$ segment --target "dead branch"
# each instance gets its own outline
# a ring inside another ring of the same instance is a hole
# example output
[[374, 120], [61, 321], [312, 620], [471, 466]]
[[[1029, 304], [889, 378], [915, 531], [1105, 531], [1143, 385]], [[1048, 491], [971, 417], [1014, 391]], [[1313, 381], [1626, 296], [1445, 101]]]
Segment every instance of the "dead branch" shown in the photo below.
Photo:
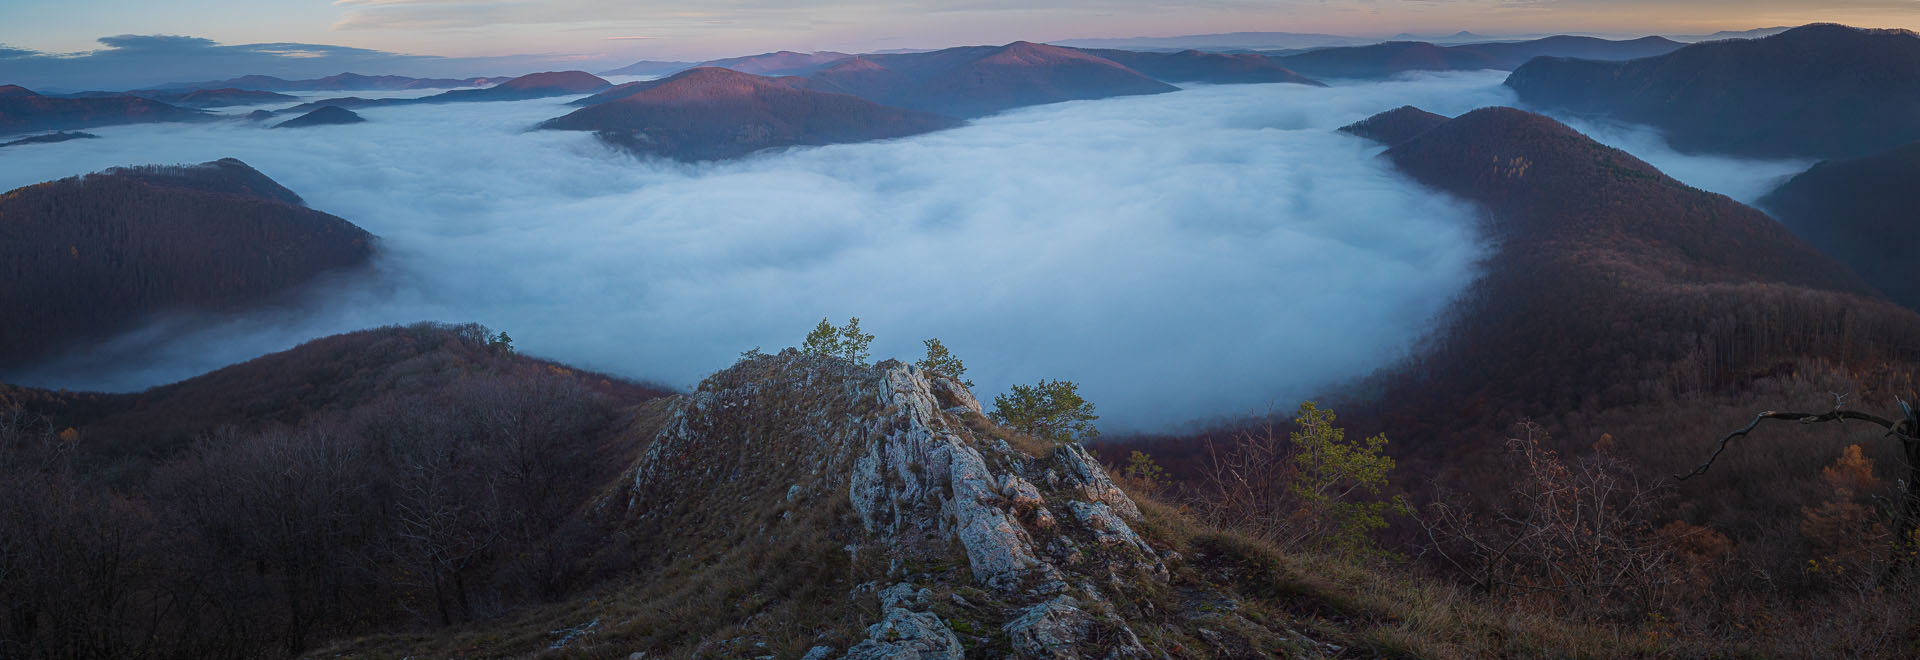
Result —
[[[1877, 425], [1887, 429], [1887, 434], [1908, 441], [1913, 439], [1901, 431], [1909, 422], [1890, 420], [1871, 414], [1837, 408], [1829, 412], [1820, 414], [1769, 411], [1760, 413], [1746, 426], [1722, 436], [1716, 449], [1707, 460], [1685, 475], [1674, 475], [1677, 480], [1684, 480], [1706, 473], [1733, 440], [1748, 435], [1764, 421], [1770, 420], [1791, 421], [1807, 424], [1827, 422], [1842, 422], [1846, 420], [1858, 420]], [[1911, 419], [1912, 412], [1903, 401], [1902, 406]]]

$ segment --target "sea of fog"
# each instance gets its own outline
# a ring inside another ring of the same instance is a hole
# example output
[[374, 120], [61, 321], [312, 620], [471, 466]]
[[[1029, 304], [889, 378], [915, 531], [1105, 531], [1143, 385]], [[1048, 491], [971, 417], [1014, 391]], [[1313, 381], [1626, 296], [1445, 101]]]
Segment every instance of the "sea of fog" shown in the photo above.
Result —
[[[857, 317], [875, 339], [874, 357], [917, 358], [923, 338], [938, 337], [966, 362], [983, 400], [1013, 384], [1053, 378], [1077, 380], [1109, 431], [1154, 430], [1185, 422], [1291, 407], [1320, 389], [1365, 375], [1405, 355], [1443, 307], [1470, 281], [1483, 254], [1470, 206], [1410, 183], [1377, 157], [1381, 147], [1333, 129], [1406, 103], [1448, 115], [1513, 101], [1497, 73], [1460, 73], [1314, 88], [1293, 85], [1195, 86], [1176, 93], [1026, 108], [910, 139], [784, 151], [726, 163], [686, 164], [637, 159], [605, 148], [586, 134], [527, 130], [568, 110], [563, 99], [364, 109], [365, 124], [279, 131], [241, 122], [95, 128], [104, 139], [10, 148], [0, 155], [0, 190], [116, 166], [240, 158], [302, 195], [310, 206], [345, 218], [380, 236], [382, 252], [372, 275], [325, 282], [307, 303], [238, 317], [173, 319], [0, 380], [47, 387], [123, 391], [171, 382], [332, 333], [413, 321], [478, 322], [510, 333], [522, 352], [684, 389], [749, 349], [794, 346], [818, 320]], [[1582, 128], [1696, 185], [1749, 201], [1805, 163], [1757, 163], [1677, 155], [1646, 129], [1582, 124]]]

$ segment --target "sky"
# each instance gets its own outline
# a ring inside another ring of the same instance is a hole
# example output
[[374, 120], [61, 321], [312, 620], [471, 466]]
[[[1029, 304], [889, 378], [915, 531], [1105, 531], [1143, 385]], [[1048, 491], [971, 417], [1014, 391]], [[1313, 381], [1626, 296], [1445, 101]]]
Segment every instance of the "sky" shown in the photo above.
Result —
[[1387, 36], [1400, 33], [1445, 34], [1467, 29], [1482, 34], [1580, 31], [1615, 34], [1699, 33], [1831, 21], [1869, 27], [1920, 28], [1920, 2], [1913, 0], [1110, 0], [167, 0], [5, 0], [0, 3], [0, 45], [55, 55], [102, 49], [101, 38], [122, 35], [167, 35], [197, 37], [224, 44], [323, 44], [405, 54], [463, 58], [537, 54], [551, 57], [701, 60], [782, 49], [866, 51], [1104, 37], [1156, 36], [1243, 31], [1319, 32], [1356, 36]]

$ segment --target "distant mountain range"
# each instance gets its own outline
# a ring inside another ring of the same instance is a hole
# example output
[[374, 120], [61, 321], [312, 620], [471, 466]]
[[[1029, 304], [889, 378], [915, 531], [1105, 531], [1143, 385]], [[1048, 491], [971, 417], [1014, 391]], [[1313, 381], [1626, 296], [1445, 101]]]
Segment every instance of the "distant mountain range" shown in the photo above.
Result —
[[[955, 117], [977, 117], [1012, 108], [1056, 102], [1175, 91], [1175, 87], [1119, 63], [1084, 51], [1027, 42], [1017, 42], [1003, 46], [972, 46], [913, 53], [859, 55], [833, 61], [806, 75], [784, 77], [781, 87], [856, 96], [879, 104]], [[1304, 80], [1255, 59], [1195, 54], [1171, 56], [1145, 56], [1137, 59], [1164, 62], [1166, 70], [1186, 74], [1260, 81], [1275, 77]], [[604, 103], [653, 88], [650, 83], [626, 83], [575, 103], [583, 106]], [[746, 58], [760, 63], [757, 68], [770, 68], [769, 59]]]
[[1028, 42], [1017, 42], [1003, 46], [959, 47], [924, 53], [862, 56], [839, 62], [808, 76], [816, 89], [846, 92], [884, 104], [959, 117], [977, 117], [1017, 107], [1067, 101], [1170, 92], [1178, 89], [1115, 62], [1077, 50]]
[[1720, 31], [1708, 34], [1680, 35], [1668, 35], [1673, 40], [1691, 43], [1695, 42], [1725, 40], [1730, 39], [1757, 39], [1772, 36], [1793, 29], [1793, 26], [1778, 26], [1774, 27], [1734, 31]]
[[1226, 54], [1189, 50], [1171, 53], [1145, 52], [1120, 50], [1087, 49], [1083, 52], [1115, 62], [1162, 81], [1171, 82], [1196, 82], [1217, 84], [1272, 83], [1291, 83], [1320, 86], [1324, 84], [1288, 69], [1268, 57], [1249, 53]]
[[601, 73], [606, 76], [635, 75], [665, 75], [694, 68], [705, 67], [725, 68], [746, 73], [771, 76], [806, 75], [839, 61], [851, 58], [853, 54], [828, 51], [805, 53], [789, 51], [779, 51], [755, 55], [698, 62], [654, 61], [643, 61]]
[[804, 78], [768, 78], [721, 68], [701, 67], [661, 80], [623, 86], [611, 97], [541, 125], [546, 129], [594, 131], [603, 139], [634, 151], [688, 161], [737, 157], [768, 148], [853, 142], [907, 136], [950, 127], [959, 122], [946, 117], [878, 104], [855, 96], [810, 90]]
[[154, 100], [125, 95], [90, 98], [64, 98], [41, 95], [17, 85], [0, 85], [0, 135], [104, 126], [117, 124], [205, 120], [213, 117], [198, 110], [178, 107]]
[[373, 253], [373, 236], [343, 219], [305, 207], [299, 196], [239, 160], [225, 159], [200, 165], [123, 168], [24, 187], [0, 195], [0, 264], [0, 309], [34, 310], [0, 325], [0, 367], [15, 367], [84, 341], [100, 339], [128, 329], [151, 316], [167, 312], [232, 310], [283, 293], [325, 271], [365, 265]]
[[1611, 41], [1589, 37], [1555, 36], [1530, 41], [1444, 46], [1423, 42], [1391, 42], [1364, 46], [1327, 48], [1294, 54], [1272, 54], [1275, 64], [1315, 78], [1381, 78], [1412, 71], [1437, 71], [1486, 69], [1511, 70], [1536, 57], [1573, 57], [1594, 60], [1627, 60], [1665, 54], [1680, 48], [1685, 44], [1659, 37], [1648, 37], [1627, 41]]
[[255, 105], [295, 101], [299, 97], [267, 91], [236, 89], [238, 88], [219, 88], [215, 89], [196, 89], [185, 92], [130, 92], [130, 94], [183, 107], [202, 109], [242, 105]]
[[1862, 156], [1920, 139], [1920, 36], [1904, 30], [1870, 30], [1816, 23], [1762, 39], [1697, 43], [1662, 56], [1619, 62], [1558, 58], [1537, 58], [1516, 69], [1506, 82], [1526, 104], [1573, 113], [1597, 115], [1658, 127], [1678, 150], [1760, 157], [1850, 158]]
[[[1073, 52], [1117, 63], [1161, 82], [1246, 83], [1291, 82], [1318, 86], [1318, 78], [1380, 78], [1410, 71], [1495, 69], [1510, 70], [1534, 57], [1553, 56], [1609, 60], [1623, 60], [1669, 53], [1685, 44], [1658, 37], [1621, 41], [1563, 35], [1525, 41], [1444, 46], [1428, 42], [1401, 41], [1355, 46], [1317, 47], [1308, 51], [1222, 52], [1194, 49], [1176, 51], [1064, 46], [1023, 43], [1026, 50], [1049, 49], [1044, 57], [1031, 58], [1034, 64], [1056, 64], [1073, 59]], [[923, 76], [924, 72], [986, 55], [994, 47], [978, 46], [906, 53], [851, 55], [831, 52], [810, 53], [780, 52], [694, 64], [649, 61], [610, 71], [606, 75], [664, 75], [696, 66], [722, 67], [761, 75], [809, 77], [881, 102], [897, 104], [914, 93], [901, 90], [901, 79]], [[968, 113], [949, 107], [931, 110]]]
[[1049, 43], [1060, 46], [1077, 48], [1175, 51], [1192, 49], [1211, 50], [1265, 50], [1318, 48], [1323, 47], [1357, 45], [1376, 42], [1381, 40], [1318, 33], [1260, 32], [1238, 32], [1233, 33], [1160, 37], [1102, 38], [1057, 40]]
[[171, 83], [148, 88], [152, 91], [230, 89], [270, 91], [385, 91], [444, 88], [481, 87], [498, 83], [508, 78], [501, 77], [482, 77], [455, 79], [433, 78], [418, 78], [394, 75], [365, 75], [348, 72], [316, 79], [288, 80], [272, 76], [252, 75], [227, 80]]
[[166, 103], [180, 107], [206, 109], [238, 105], [253, 105], [297, 100], [299, 97], [272, 92], [231, 88], [215, 89], [196, 89], [188, 91], [174, 90], [137, 90], [125, 92], [95, 91], [47, 95], [58, 98], [84, 99], [93, 98], [109, 98], [121, 96], [133, 96]]
[[[1456, 45], [1531, 41], [1558, 36], [1578, 36], [1604, 40], [1628, 38], [1620, 35], [1585, 34], [1479, 34], [1468, 30], [1454, 33], [1425, 35], [1402, 33], [1387, 37], [1366, 37], [1310, 33], [1266, 32], [1245, 32], [1157, 37], [1103, 38], [1067, 39], [1047, 42], [1062, 46], [1092, 49], [1117, 49], [1166, 52], [1193, 49], [1219, 51], [1255, 51], [1308, 50], [1334, 47], [1361, 46], [1389, 42], [1417, 41], [1435, 44]], [[1664, 35], [1666, 39], [1682, 42], [1760, 38], [1786, 31], [1788, 26], [1736, 31], [1723, 31], [1710, 34]]]
[[371, 99], [358, 97], [329, 98], [292, 107], [282, 112], [309, 112], [323, 107], [358, 108], [421, 104], [526, 100], [559, 96], [589, 94], [611, 87], [611, 83], [594, 75], [579, 71], [537, 73], [510, 79], [488, 88], [454, 90], [424, 97]]

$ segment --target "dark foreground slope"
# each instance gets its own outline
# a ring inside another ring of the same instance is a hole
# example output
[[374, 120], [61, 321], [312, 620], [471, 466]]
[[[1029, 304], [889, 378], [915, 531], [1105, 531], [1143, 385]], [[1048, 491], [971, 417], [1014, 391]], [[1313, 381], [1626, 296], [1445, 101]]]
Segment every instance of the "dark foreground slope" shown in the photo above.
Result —
[[345, 220], [305, 207], [295, 194], [238, 160], [225, 159], [200, 165], [123, 168], [21, 188], [0, 195], [0, 297], [0, 309], [31, 311], [7, 315], [0, 325], [0, 366], [18, 366], [61, 348], [125, 330], [151, 315], [172, 311], [231, 310], [289, 290], [326, 271], [363, 265], [373, 253], [372, 236]]
[[864, 55], [834, 64], [808, 76], [820, 89], [850, 93], [879, 103], [957, 117], [977, 117], [1017, 107], [1067, 101], [1170, 92], [1177, 89], [1118, 63], [1077, 50], [1027, 42], [1016, 42], [1002, 47], [982, 46], [953, 48], [923, 53]]
[[125, 95], [95, 98], [60, 98], [41, 95], [16, 85], [0, 85], [0, 135], [138, 123], [204, 120], [211, 116], [205, 113], [139, 97]]
[[1536, 59], [1514, 71], [1507, 82], [1527, 105], [1601, 115], [1658, 127], [1678, 149], [1761, 157], [1849, 158], [1867, 155], [1920, 139], [1920, 36], [1903, 30], [1869, 30], [1817, 23], [1758, 40], [1736, 40], [1693, 44], [1667, 55], [1624, 62], [1604, 62], [1570, 59]]
[[0, 387], [0, 543], [11, 570], [0, 583], [0, 645], [10, 657], [227, 659], [288, 657], [336, 636], [467, 620], [577, 589], [602, 562], [622, 563], [593, 553], [601, 544], [573, 518], [577, 508], [638, 454], [623, 434], [662, 391], [515, 355], [477, 326], [417, 326], [343, 334], [137, 395], [82, 394]]
[[139, 395], [93, 395], [0, 388], [0, 537], [17, 572], [0, 581], [0, 644], [26, 657], [277, 658], [499, 657], [720, 658], [1275, 658], [1486, 653], [1500, 649], [1536, 656], [1574, 644], [1641, 647], [1609, 632], [1570, 625], [1517, 635], [1505, 620], [1457, 597], [1343, 564], [1281, 554], [1256, 540], [1206, 527], [1151, 499], [1135, 500], [1078, 446], [1051, 447], [988, 423], [971, 393], [947, 378], [893, 361], [870, 366], [788, 351], [749, 357], [681, 396], [519, 356], [481, 327], [416, 325], [338, 335]]
[[[1897, 418], [1920, 391], [1920, 315], [1879, 297], [1858, 276], [1759, 212], [1719, 195], [1687, 187], [1627, 153], [1601, 145], [1549, 118], [1509, 108], [1487, 108], [1446, 120], [1404, 107], [1349, 128], [1393, 143], [1382, 155], [1412, 180], [1479, 206], [1489, 252], [1478, 275], [1404, 364], [1321, 396], [1343, 412], [1349, 439], [1383, 433], [1399, 460], [1396, 483], [1420, 509], [1395, 535], [1397, 546], [1429, 568], [1498, 595], [1518, 611], [1607, 619], [1675, 643], [1674, 657], [1709, 657], [1729, 652], [1774, 657], [1913, 657], [1913, 583], [1885, 577], [1910, 556], [1887, 530], [1904, 487], [1896, 485], [1914, 450], [1875, 424], [1763, 424], [1731, 442], [1712, 469], [1686, 479], [1728, 432], [1753, 424], [1758, 410], [1796, 410], [1813, 417], [1836, 409]], [[1144, 449], [1170, 466], [1180, 488], [1229, 515], [1286, 516], [1258, 504], [1288, 497], [1289, 485], [1260, 482], [1259, 474], [1286, 474], [1303, 448], [1286, 436], [1286, 420], [1256, 419], [1225, 428], [1110, 447], [1110, 460]], [[1634, 557], [1654, 560], [1629, 569], [1603, 563]], [[1614, 648], [1595, 657], [1645, 657]], [[1519, 548], [1574, 529], [1533, 551]]]
[[770, 148], [855, 142], [908, 136], [954, 126], [957, 121], [932, 114], [884, 106], [850, 95], [816, 91], [794, 86], [805, 81], [797, 79], [772, 79], [719, 68], [697, 68], [660, 81], [652, 81], [612, 92], [622, 95], [615, 100], [595, 104], [541, 124], [545, 129], [593, 131], [609, 142], [640, 153], [691, 161], [731, 158]]
[[1797, 176], [1763, 198], [1759, 203], [1803, 239], [1854, 268], [1892, 299], [1914, 309], [1920, 309], [1920, 256], [1914, 249], [1913, 237], [1920, 234], [1920, 142], [1863, 158], [1823, 162]]
[[[1374, 626], [1380, 601], [1356, 594], [1387, 583], [1346, 568], [1312, 569], [1244, 537], [1207, 528], [1163, 505], [1129, 496], [1080, 446], [1048, 446], [991, 424], [970, 392], [943, 376], [890, 360], [871, 367], [789, 351], [755, 356], [708, 378], [690, 395], [673, 399], [644, 441], [647, 449], [586, 508], [598, 528], [616, 530], [617, 555], [635, 558], [631, 579], [619, 587], [432, 635], [394, 635], [346, 641], [319, 652], [328, 657], [569, 654], [581, 657], [755, 657], [877, 660], [884, 658], [1280, 658], [1341, 656], [1358, 644], [1364, 656], [1442, 652], [1456, 638], [1489, 639], [1513, 635], [1463, 602], [1423, 622]], [[1513, 643], [1510, 649], [1563, 643], [1566, 636]], [[1318, 614], [1337, 609], [1353, 615], [1330, 623]], [[1389, 643], [1380, 630], [1404, 625]]]
[[472, 373], [512, 379], [556, 374], [626, 406], [669, 394], [666, 389], [574, 369], [518, 354], [479, 325], [420, 324], [371, 329], [311, 340], [295, 348], [226, 367], [187, 380], [132, 393], [68, 392], [0, 384], [0, 408], [12, 406], [59, 429], [72, 428], [87, 438], [73, 458], [88, 467], [109, 469], [130, 456], [145, 461], [176, 457], [201, 439], [224, 430], [247, 433], [300, 427], [322, 419], [360, 410], [386, 397], [441, 391]]

